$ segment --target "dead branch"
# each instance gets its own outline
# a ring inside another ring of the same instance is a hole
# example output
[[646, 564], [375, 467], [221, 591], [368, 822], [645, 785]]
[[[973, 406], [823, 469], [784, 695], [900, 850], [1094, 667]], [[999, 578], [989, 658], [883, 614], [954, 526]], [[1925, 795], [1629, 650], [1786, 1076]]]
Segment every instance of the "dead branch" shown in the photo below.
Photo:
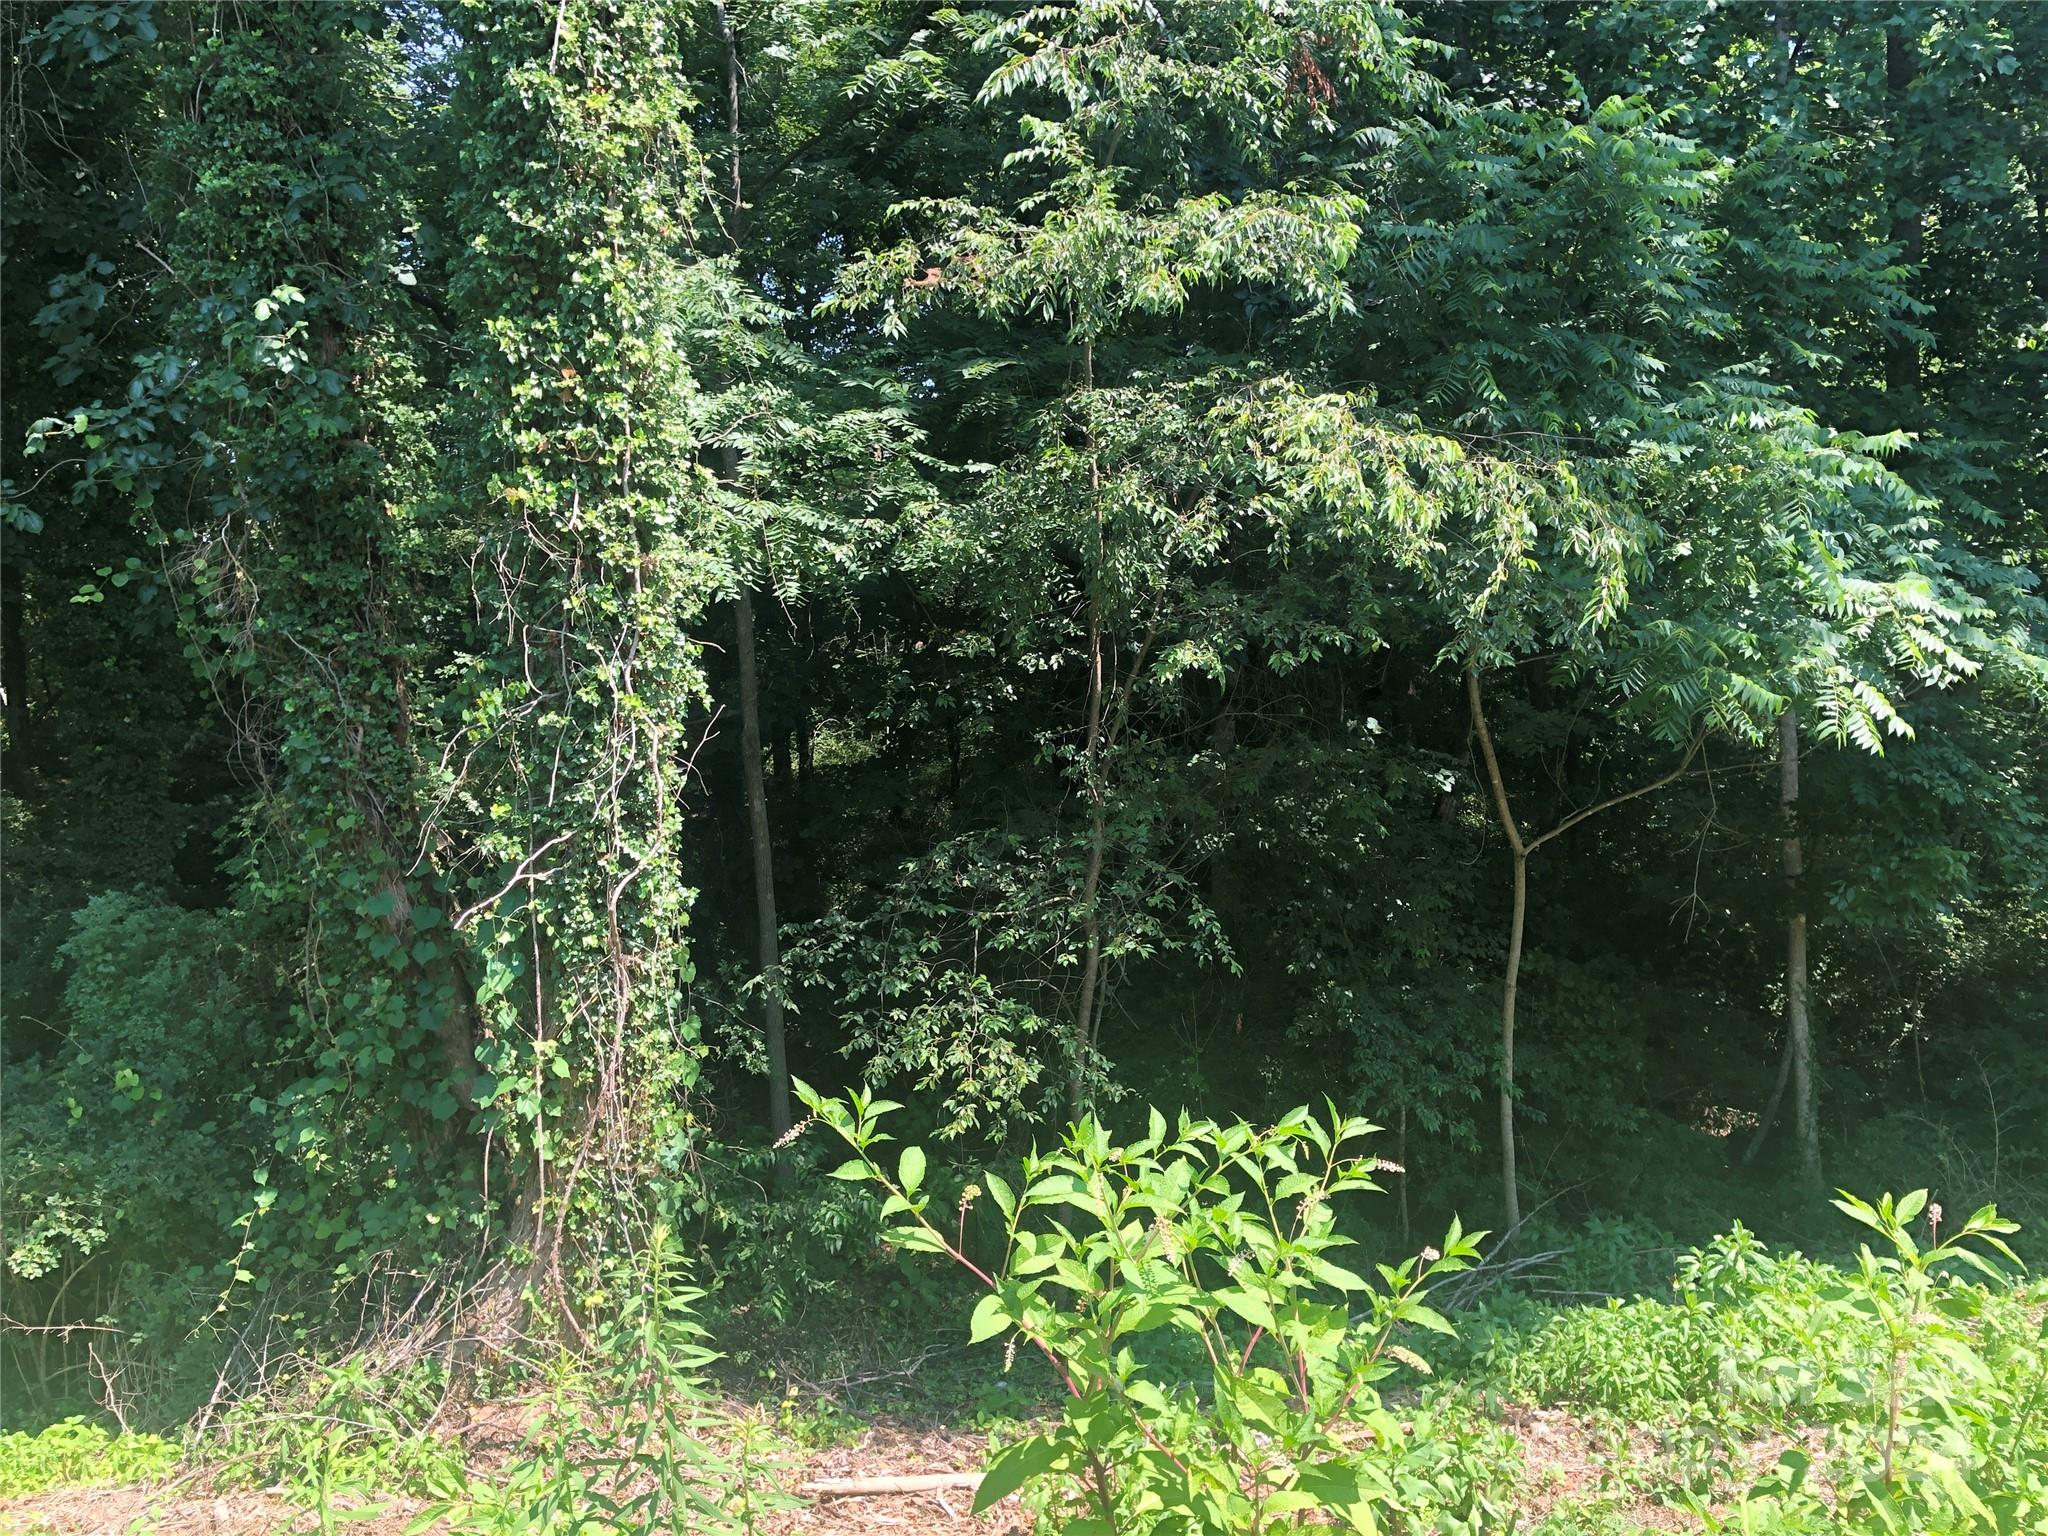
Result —
[[949, 1472], [945, 1473], [866, 1476], [816, 1479], [799, 1485], [799, 1493], [821, 1497], [869, 1496], [918, 1493], [957, 1488], [971, 1490], [979, 1489], [983, 1475], [979, 1473]]

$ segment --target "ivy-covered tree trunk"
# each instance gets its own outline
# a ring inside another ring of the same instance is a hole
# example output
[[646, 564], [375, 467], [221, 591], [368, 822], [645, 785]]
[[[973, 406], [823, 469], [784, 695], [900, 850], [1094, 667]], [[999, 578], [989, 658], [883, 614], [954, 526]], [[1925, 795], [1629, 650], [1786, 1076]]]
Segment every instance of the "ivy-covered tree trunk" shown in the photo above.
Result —
[[478, 521], [473, 597], [481, 664], [463, 709], [466, 741], [451, 798], [472, 809], [464, 840], [476, 851], [463, 925], [483, 955], [488, 1121], [511, 1154], [519, 1201], [540, 1206], [540, 1258], [555, 1264], [586, 1172], [620, 1165], [695, 1080], [685, 934], [690, 894], [679, 869], [679, 777], [692, 718], [706, 698], [695, 633], [717, 576], [705, 533], [710, 490], [693, 442], [682, 267], [700, 169], [685, 125], [689, 97], [677, 48], [687, 16], [666, 0], [566, 0], [554, 7], [470, 3], [459, 6], [456, 113], [463, 132], [455, 218], [463, 246], [449, 288], [470, 358], [458, 375], [462, 447], [447, 499]]
[[235, 720], [242, 760], [258, 781], [244, 899], [303, 915], [294, 1049], [306, 1073], [278, 1105], [277, 1147], [307, 1191], [288, 1248], [299, 1255], [413, 1243], [474, 1191], [474, 1159], [449, 1159], [474, 1072], [468, 985], [442, 927], [445, 904], [416, 746], [404, 595], [415, 545], [397, 515], [415, 453], [400, 429], [415, 372], [398, 323], [401, 213], [396, 148], [401, 67], [395, 38], [343, 25], [318, 6], [277, 5], [209, 13], [165, 46], [176, 61], [163, 75], [162, 261], [178, 277], [164, 345], [129, 391], [136, 411], [153, 411], [163, 452], [147, 474], [116, 460], [115, 484], [136, 473], [136, 499], [172, 571], [189, 652]]

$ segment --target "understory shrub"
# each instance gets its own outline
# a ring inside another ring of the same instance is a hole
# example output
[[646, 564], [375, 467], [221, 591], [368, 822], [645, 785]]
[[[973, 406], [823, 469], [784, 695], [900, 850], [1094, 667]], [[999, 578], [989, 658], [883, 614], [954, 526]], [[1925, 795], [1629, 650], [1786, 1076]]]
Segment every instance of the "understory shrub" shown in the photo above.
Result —
[[[1656, 1436], [1664, 1447], [1669, 1496], [1691, 1508], [1710, 1532], [2020, 1533], [2048, 1528], [2048, 1289], [2014, 1282], [1995, 1260], [2018, 1266], [2006, 1238], [2017, 1229], [1989, 1206], [1946, 1226], [1942, 1208], [1918, 1192], [1871, 1203], [1843, 1194], [1836, 1207], [1877, 1236], [1848, 1268], [1769, 1250], [1741, 1225], [1680, 1260], [1671, 1301], [1640, 1299], [1558, 1312], [1529, 1327], [1497, 1331], [1477, 1362], [1481, 1379], [1508, 1398], [1567, 1407]], [[1785, 1447], [1762, 1476], [1752, 1472], [1755, 1448]]]
[[63, 1039], [45, 1054], [6, 1061], [0, 1157], [7, 1173], [0, 1209], [9, 1317], [32, 1326], [84, 1325], [79, 1334], [13, 1334], [0, 1389], [14, 1423], [26, 1413], [115, 1408], [130, 1422], [168, 1424], [183, 1416], [210, 1387], [218, 1349], [204, 1328], [243, 1239], [234, 1226], [249, 1211], [264, 1125], [250, 1112], [251, 1096], [266, 1082], [261, 1060], [272, 995], [262, 958], [245, 941], [232, 915], [185, 910], [134, 893], [106, 893], [80, 908], [64, 945]]
[[703, 1292], [688, 1284], [678, 1244], [666, 1226], [656, 1224], [639, 1247], [604, 1266], [600, 1287], [583, 1299], [591, 1314], [583, 1347], [561, 1355], [554, 1364], [538, 1418], [519, 1453], [495, 1471], [449, 1468], [438, 1477], [434, 1501], [415, 1518], [411, 1529], [440, 1528], [468, 1536], [513, 1536], [561, 1530], [592, 1536], [644, 1536], [652, 1531], [707, 1536], [734, 1536], [753, 1531], [763, 1516], [793, 1504], [777, 1488], [762, 1429], [719, 1408], [705, 1374], [717, 1358], [696, 1315]]
[[[856, 1093], [843, 1102], [799, 1088], [806, 1105], [855, 1152], [833, 1175], [881, 1189], [889, 1240], [907, 1251], [938, 1253], [975, 1276], [986, 1289], [970, 1320], [970, 1337], [1040, 1351], [1066, 1391], [1056, 1418], [995, 1454], [976, 1498], [979, 1510], [1022, 1488], [1050, 1529], [1074, 1534], [1196, 1532], [1241, 1536], [1331, 1521], [1353, 1530], [1479, 1531], [1502, 1517], [1511, 1480], [1484, 1462], [1493, 1441], [1439, 1413], [1404, 1420], [1381, 1394], [1390, 1377], [1429, 1373], [1412, 1341], [1453, 1330], [1427, 1302], [1429, 1284], [1472, 1263], [1478, 1239], [1454, 1222], [1440, 1244], [1364, 1273], [1336, 1262], [1352, 1240], [1337, 1231], [1337, 1204], [1379, 1188], [1365, 1142], [1376, 1128], [1361, 1119], [1298, 1109], [1267, 1129], [1151, 1113], [1146, 1136], [1121, 1145], [1092, 1117], [1074, 1126], [1054, 1152], [1025, 1157], [1014, 1181], [990, 1171], [949, 1210], [933, 1206], [924, 1150], [912, 1145], [885, 1159], [882, 1121], [899, 1106]], [[968, 1242], [966, 1211], [985, 1194], [1004, 1219], [994, 1253]]]

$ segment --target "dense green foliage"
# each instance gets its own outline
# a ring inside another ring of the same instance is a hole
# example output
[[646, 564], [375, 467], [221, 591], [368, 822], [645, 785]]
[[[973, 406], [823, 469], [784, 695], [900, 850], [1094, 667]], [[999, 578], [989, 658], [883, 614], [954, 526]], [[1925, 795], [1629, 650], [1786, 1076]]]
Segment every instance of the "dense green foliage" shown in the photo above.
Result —
[[[1026, 1484], [1051, 1485], [1047, 1521], [1055, 1531], [1261, 1532], [1295, 1528], [1310, 1510], [1374, 1532], [1387, 1510], [1465, 1520], [1488, 1511], [1482, 1488], [1458, 1476], [1429, 1477], [1439, 1447], [1427, 1438], [1409, 1456], [1405, 1432], [1376, 1387], [1405, 1365], [1426, 1373], [1426, 1362], [1395, 1338], [1402, 1330], [1452, 1331], [1427, 1301], [1427, 1283], [1466, 1269], [1483, 1234], [1464, 1234], [1454, 1222], [1442, 1245], [1396, 1266], [1378, 1265], [1378, 1284], [1330, 1257], [1354, 1242], [1335, 1230], [1338, 1199], [1375, 1190], [1366, 1121], [1297, 1110], [1268, 1131], [1152, 1115], [1144, 1139], [1114, 1146], [1099, 1121], [1082, 1120], [1054, 1154], [1026, 1158], [1014, 1184], [989, 1172], [986, 1189], [1004, 1224], [997, 1257], [985, 1269], [966, 1252], [965, 1218], [980, 1186], [962, 1191], [955, 1234], [936, 1224], [924, 1181], [930, 1160], [918, 1146], [884, 1158], [881, 1119], [900, 1106], [855, 1094], [847, 1105], [805, 1094], [806, 1102], [857, 1154], [835, 1174], [880, 1185], [891, 1240], [906, 1250], [942, 1253], [988, 1288], [972, 1313], [971, 1338], [1025, 1340], [1047, 1358], [1066, 1393], [1058, 1421], [1001, 1449], [976, 1493], [979, 1511]], [[1199, 1346], [1200, 1359], [1175, 1361], [1172, 1345]], [[1387, 1454], [1361, 1459], [1360, 1439]]]
[[155, 1436], [116, 1435], [75, 1417], [50, 1426], [33, 1436], [17, 1431], [0, 1437], [0, 1497], [12, 1497], [56, 1486], [68, 1487], [128, 1483], [160, 1476], [177, 1465], [179, 1451], [174, 1443]]
[[[1532, 1254], [1565, 1290], [1629, 1293], [1739, 1216], [1772, 1244], [1841, 1247], [1825, 1187], [1930, 1189], [1935, 1203], [2048, 1220], [2048, 606], [2048, 8], [1955, 0], [1799, 4], [1112, 0], [978, 6], [899, 0], [0, 1], [0, 756], [4, 857], [0, 1392], [9, 1429], [94, 1409], [162, 1428], [325, 1360], [428, 1358], [465, 1392], [515, 1329], [664, 1362], [558, 1381], [574, 1415], [654, 1416], [608, 1473], [533, 1452], [528, 1489], [623, 1530], [649, 1477], [669, 1522], [750, 1520], [688, 1451], [707, 1398], [631, 1395], [704, 1369], [670, 1264], [682, 1254], [736, 1372], [835, 1337], [915, 1334], [962, 1294], [904, 1255], [901, 1216], [963, 1201], [934, 1231], [1000, 1284], [1001, 1312], [1086, 1394], [1009, 1466], [1113, 1454], [1134, 1480], [1075, 1482], [1055, 1518], [1252, 1528], [1311, 1483], [1329, 1507], [1397, 1508], [1383, 1481], [1338, 1497], [1389, 1341], [1417, 1327], [1418, 1232], [1492, 1228], [1483, 1274]], [[1693, 1260], [1677, 1306], [1633, 1301], [1497, 1340], [1485, 1381], [1639, 1418], [1738, 1380], [1739, 1433], [1849, 1426], [1881, 1395], [1930, 1471], [1901, 1529], [2033, 1519], [2039, 1487], [1998, 1480], [1973, 1413], [2034, 1452], [2017, 1300], [1929, 1278], [1918, 1248], [1830, 1271], [1734, 1243]], [[897, 1100], [920, 1157], [835, 1184], [824, 1132], [790, 1124], [794, 1078]], [[1116, 1188], [1058, 1253], [987, 1230], [998, 1191], [1099, 1174]], [[1278, 1287], [1261, 1298], [1199, 1270], [1170, 1298], [1105, 1268], [1129, 1218]], [[1450, 1398], [1405, 1470], [1457, 1522], [1487, 1434]], [[1127, 1307], [1240, 1358], [1201, 1392], [1116, 1349]], [[1306, 1143], [1378, 1202], [1251, 1223], [1239, 1177], [1294, 1201]], [[1344, 1241], [1387, 1266], [1341, 1316], [1280, 1295]], [[1891, 1461], [1833, 1465], [1829, 1498], [1896, 1493]], [[1092, 1318], [1041, 1303], [1040, 1264], [1086, 1275]], [[488, 1525], [495, 1496], [447, 1475], [450, 1518]], [[1368, 1119], [1388, 1128], [1377, 1173], [1334, 1149]], [[1791, 1471], [1763, 1530], [1818, 1521]], [[1881, 1334], [1894, 1385], [1846, 1386]], [[1240, 1327], [1291, 1341], [1288, 1386]], [[968, 1176], [1034, 1146], [1021, 1187]], [[616, 1267], [662, 1234], [661, 1282]], [[1284, 1113], [1327, 1094], [1336, 1125]]]
[[[1370, 1278], [1331, 1259], [1354, 1242], [1337, 1231], [1335, 1200], [1376, 1190], [1367, 1122], [1297, 1110], [1269, 1129], [1151, 1116], [1145, 1138], [1117, 1146], [1092, 1118], [1075, 1126], [1057, 1152], [1027, 1157], [1015, 1182], [983, 1175], [1001, 1220], [992, 1255], [966, 1235], [979, 1184], [962, 1191], [955, 1227], [924, 1187], [930, 1160], [919, 1146], [886, 1154], [882, 1121], [901, 1106], [856, 1093], [843, 1103], [803, 1091], [807, 1105], [856, 1154], [834, 1176], [879, 1185], [892, 1242], [949, 1259], [980, 1283], [970, 1336], [1027, 1341], [1050, 1361], [1063, 1396], [1057, 1409], [994, 1454], [977, 1496], [977, 1510], [1025, 1487], [1044, 1529], [1069, 1532], [1263, 1533], [1323, 1524], [1360, 1532], [1513, 1530], [1541, 1457], [1492, 1435], [1470, 1392], [1575, 1412], [1617, 1448], [1603, 1480], [1629, 1496], [1575, 1499], [1542, 1528], [1559, 1533], [1626, 1528], [1616, 1504], [1656, 1517], [1683, 1510], [1708, 1531], [2015, 1532], [2037, 1529], [2048, 1512], [2048, 1327], [2039, 1284], [2014, 1284], [2013, 1224], [1989, 1206], [1951, 1222], [1924, 1189], [1872, 1204], [1845, 1193], [1835, 1208], [1876, 1235], [1845, 1268], [1769, 1251], [1743, 1226], [1679, 1257], [1671, 1301], [1614, 1298], [1605, 1308], [1546, 1309], [1523, 1296], [1473, 1309], [1464, 1340], [1427, 1298], [1471, 1274], [1481, 1235], [1460, 1231]], [[1448, 1387], [1404, 1340], [1447, 1348], [1459, 1369]]]
[[[1768, 1250], [1742, 1227], [1680, 1258], [1673, 1300], [1633, 1299], [1508, 1326], [1489, 1340], [1478, 1370], [1502, 1392], [1525, 1401], [1566, 1406], [1607, 1425], [1619, 1449], [1614, 1482], [1699, 1516], [1708, 1531], [2020, 1531], [2038, 1526], [2048, 1509], [2048, 1438], [2043, 1429], [2043, 1333], [2039, 1284], [2016, 1288], [1991, 1263], [2012, 1228], [1987, 1209], [1948, 1226], [1922, 1190], [1896, 1201], [1837, 1201], [1842, 1211], [1878, 1234], [1846, 1268]], [[1626, 1467], [1630, 1445], [1656, 1447]]]

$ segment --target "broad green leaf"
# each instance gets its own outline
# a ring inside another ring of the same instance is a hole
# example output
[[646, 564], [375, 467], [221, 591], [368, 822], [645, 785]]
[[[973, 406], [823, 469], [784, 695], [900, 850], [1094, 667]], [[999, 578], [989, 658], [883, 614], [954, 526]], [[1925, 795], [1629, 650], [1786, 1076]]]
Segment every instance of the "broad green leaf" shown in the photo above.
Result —
[[926, 1155], [919, 1146], [906, 1146], [900, 1155], [898, 1169], [899, 1183], [907, 1193], [915, 1193], [922, 1184], [926, 1170]]
[[970, 1318], [970, 1343], [978, 1343], [1002, 1333], [1010, 1326], [1012, 1321], [1002, 1296], [992, 1292], [980, 1298]]
[[1029, 1481], [1054, 1469], [1061, 1462], [1062, 1454], [1052, 1440], [1043, 1435], [1034, 1435], [1002, 1449], [991, 1461], [976, 1492], [972, 1509], [978, 1515]]

